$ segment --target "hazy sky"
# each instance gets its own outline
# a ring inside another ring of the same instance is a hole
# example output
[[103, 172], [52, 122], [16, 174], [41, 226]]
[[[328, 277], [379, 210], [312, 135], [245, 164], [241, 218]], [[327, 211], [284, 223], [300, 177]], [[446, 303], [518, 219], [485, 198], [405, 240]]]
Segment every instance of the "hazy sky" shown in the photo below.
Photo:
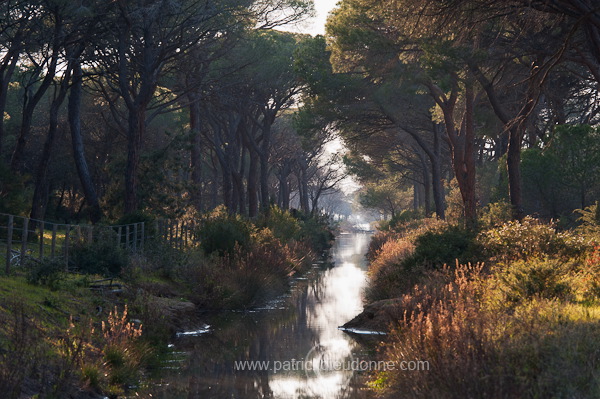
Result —
[[317, 16], [303, 23], [298, 26], [281, 28], [284, 30], [292, 31], [296, 32], [309, 33], [313, 35], [324, 34], [324, 30], [326, 19], [330, 10], [334, 8], [338, 0], [314, 0]]
[[315, 0], [315, 6], [317, 13], [317, 17], [312, 21], [312, 25], [309, 29], [308, 33], [315, 34], [324, 34], [324, 28], [327, 16], [330, 10], [334, 8], [338, 0]]

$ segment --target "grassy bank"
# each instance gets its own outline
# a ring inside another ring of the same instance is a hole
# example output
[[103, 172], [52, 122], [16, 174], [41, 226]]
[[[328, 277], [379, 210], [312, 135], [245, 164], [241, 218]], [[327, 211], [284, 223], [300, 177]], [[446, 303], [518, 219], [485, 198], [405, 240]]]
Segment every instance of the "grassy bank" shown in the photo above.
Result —
[[394, 322], [381, 350], [382, 359], [398, 362], [416, 360], [428, 361], [428, 371], [390, 371], [372, 375], [371, 386], [379, 397], [452, 398], [545, 398], [587, 398], [600, 396], [600, 386], [598, 382], [600, 347], [600, 257], [597, 230], [593, 223], [576, 230], [558, 231], [554, 225], [528, 218], [520, 222], [510, 222], [484, 228], [476, 234], [436, 221], [426, 221], [416, 230], [406, 225], [375, 235], [369, 254], [371, 261], [369, 299], [396, 298], [397, 309], [393, 314], [404, 315]]
[[15, 270], [11, 276], [0, 276], [0, 388], [6, 398], [32, 397], [63, 398], [117, 397], [143, 391], [145, 386], [151, 383], [153, 371], [159, 368], [168, 341], [176, 331], [201, 325], [200, 311], [251, 308], [287, 291], [290, 277], [307, 269], [329, 246], [332, 234], [325, 220], [297, 217], [274, 208], [269, 215], [252, 221], [217, 210], [202, 217], [198, 233], [200, 240], [193, 248], [181, 250], [159, 245], [148, 245], [144, 254], [131, 255], [114, 245], [115, 236], [99, 236], [93, 242], [74, 245], [70, 253], [70, 267], [76, 269], [77, 273], [65, 273], [65, 259], [45, 260], [41, 263], [33, 261]]

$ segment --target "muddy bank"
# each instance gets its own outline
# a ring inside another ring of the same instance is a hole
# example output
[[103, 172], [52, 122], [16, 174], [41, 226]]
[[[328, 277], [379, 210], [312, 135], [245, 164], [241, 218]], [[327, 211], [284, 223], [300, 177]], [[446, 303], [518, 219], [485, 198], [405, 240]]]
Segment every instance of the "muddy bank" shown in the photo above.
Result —
[[403, 318], [402, 301], [399, 297], [398, 299], [390, 299], [382, 300], [366, 305], [361, 313], [340, 327], [342, 329], [351, 333], [356, 332], [379, 332], [388, 333], [390, 329], [398, 320]]

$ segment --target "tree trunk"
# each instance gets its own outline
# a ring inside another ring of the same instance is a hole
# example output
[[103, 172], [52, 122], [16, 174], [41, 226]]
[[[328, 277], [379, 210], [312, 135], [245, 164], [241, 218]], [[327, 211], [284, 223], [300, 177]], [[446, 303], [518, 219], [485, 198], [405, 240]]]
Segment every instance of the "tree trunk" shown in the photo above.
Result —
[[218, 199], [218, 186], [219, 174], [219, 170], [215, 161], [215, 157], [214, 152], [211, 156], [212, 169], [211, 196], [211, 210], [217, 207], [219, 202]]
[[509, 195], [514, 217], [515, 219], [520, 220], [524, 217], [524, 212], [522, 204], [521, 177], [520, 169], [521, 149], [522, 137], [521, 130], [517, 128], [510, 129], [509, 142], [507, 154], [507, 165], [509, 188]]
[[309, 207], [308, 181], [308, 170], [307, 172], [308, 166], [305, 160], [300, 160], [300, 171], [298, 184], [299, 188], [300, 200], [300, 208], [304, 213], [308, 215], [310, 210]]
[[201, 109], [199, 100], [194, 96], [190, 95], [189, 117], [190, 119], [190, 145], [190, 162], [192, 186], [191, 191], [192, 202], [197, 211], [202, 212], [203, 208], [202, 191], [202, 182], [203, 178], [202, 173], [202, 152], [201, 123]]
[[228, 210], [230, 214], [236, 213], [232, 208], [233, 206], [232, 202], [233, 194], [233, 190], [231, 180], [231, 174], [229, 170], [222, 170], [222, 180], [223, 200], [223, 204]]
[[248, 173], [247, 186], [248, 208], [248, 213], [251, 218], [258, 216], [258, 186], [257, 188], [258, 181], [258, 174], [259, 158], [257, 153], [250, 148], [250, 163]]
[[127, 149], [127, 159], [125, 175], [125, 214], [131, 214], [138, 210], [138, 200], [137, 196], [138, 186], [138, 178], [137, 174], [139, 166], [142, 138], [145, 127], [145, 106], [137, 103], [128, 113]]
[[[26, 95], [26, 100], [24, 104], [20, 131], [18, 139], [10, 161], [10, 167], [12, 171], [17, 171], [21, 166], [26, 144], [30, 135], [33, 118], [33, 114], [39, 102], [48, 89], [51, 85], [54, 79], [59, 56], [58, 33], [62, 29], [62, 25], [57, 24], [55, 28], [55, 40], [53, 44], [53, 50], [48, 68], [45, 72], [44, 78], [33, 95], [29, 96]], [[36, 71], [39, 74], [43, 71]]]
[[99, 203], [98, 196], [94, 187], [93, 183], [85, 157], [84, 147], [81, 130], [81, 111], [82, 89], [82, 72], [80, 62], [75, 62], [73, 69], [73, 79], [71, 91], [68, 104], [68, 115], [72, 140], [72, 146], [75, 162], [79, 177], [84, 193], [86, 201], [90, 209], [90, 219], [92, 223], [98, 222], [102, 217], [102, 212]]
[[430, 174], [428, 170], [424, 170], [423, 174], [424, 182], [424, 196], [425, 214], [428, 218], [431, 214], [431, 188], [432, 190], [431, 179]]
[[452, 90], [448, 98], [439, 87], [431, 83], [429, 85], [430, 93], [443, 112], [446, 131], [452, 154], [452, 165], [459, 187], [463, 203], [466, 228], [475, 228], [477, 223], [476, 206], [476, 195], [475, 188], [476, 174], [474, 154], [474, 122], [473, 118], [474, 106], [474, 96], [473, 85], [470, 81], [465, 82], [465, 109], [461, 123], [460, 130], [457, 130], [454, 117], [459, 89], [458, 77], [455, 75]]
[[437, 217], [443, 220], [445, 219], [445, 197], [442, 179], [441, 152], [441, 134], [443, 127], [435, 123], [434, 128], [434, 148], [432, 154], [429, 158], [431, 165], [432, 184], [433, 198]]
[[59, 89], [59, 93], [54, 97], [49, 110], [49, 121], [48, 130], [40, 161], [37, 169], [32, 203], [32, 207], [30, 215], [31, 219], [44, 220], [48, 198], [48, 186], [47, 175], [56, 135], [58, 128], [58, 118], [60, 108], [65, 99], [68, 88], [68, 82], [70, 71], [67, 71]]
[[236, 150], [236, 155], [239, 155], [239, 160], [235, 161], [240, 164], [234, 170], [234, 181], [236, 185], [236, 190], [239, 213], [247, 216], [246, 197], [246, 189], [244, 185], [244, 181], [246, 161], [246, 150], [244, 146], [240, 146], [239, 150]]
[[[492, 83], [475, 64], [469, 67], [486, 92], [489, 101], [495, 113], [508, 130], [507, 166], [509, 185], [509, 195], [513, 213], [513, 218], [519, 220], [524, 217], [524, 212], [522, 204], [521, 174], [520, 169], [521, 146], [524, 134], [525, 123], [530, 113], [534, 108], [542, 86], [547, 74], [541, 73], [538, 66], [546, 64], [541, 59], [531, 64], [530, 78], [523, 106], [515, 118], [510, 118], [508, 113], [501, 104]], [[543, 68], [547, 68], [552, 64], [548, 64]]]
[[279, 179], [279, 183], [278, 204], [282, 209], [287, 210], [289, 209], [289, 195], [290, 197], [289, 188], [288, 178], [291, 171], [291, 164], [289, 160], [284, 160], [283, 165], [280, 172]]
[[423, 183], [423, 189], [424, 193], [423, 199], [425, 214], [426, 217], [429, 217], [431, 213], [431, 189], [432, 187], [431, 176], [425, 156], [424, 152], [420, 149], [416, 151], [416, 152], [421, 164]]
[[260, 159], [260, 178], [261, 200], [261, 207], [265, 213], [268, 213], [270, 204], [268, 180], [269, 178], [269, 162], [271, 138], [271, 129], [274, 118], [273, 113], [269, 111], [264, 114], [262, 131], [263, 129], [263, 139], [261, 144]]
[[8, 95], [8, 88], [19, 58], [18, 53], [13, 55], [9, 62], [5, 65], [0, 73], [2, 80], [0, 88], [0, 154], [4, 153], [3, 152], [4, 136], [4, 112], [5, 112]]
[[466, 99], [464, 121], [464, 154], [462, 155], [463, 161], [459, 169], [454, 172], [464, 177], [462, 183], [463, 189], [461, 190], [465, 208], [465, 223], [468, 228], [475, 228], [477, 223], [476, 202], [476, 192], [475, 188], [476, 182], [476, 171], [474, 155], [474, 143], [475, 139], [474, 124], [474, 93], [472, 84], [468, 81], [465, 85], [465, 97]]

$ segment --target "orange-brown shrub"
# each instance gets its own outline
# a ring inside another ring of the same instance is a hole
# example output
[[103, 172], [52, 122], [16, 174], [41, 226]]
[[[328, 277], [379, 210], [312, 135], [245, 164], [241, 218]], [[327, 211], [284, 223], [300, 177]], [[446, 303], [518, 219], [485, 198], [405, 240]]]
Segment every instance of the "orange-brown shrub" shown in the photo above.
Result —
[[407, 240], [399, 239], [391, 239], [384, 243], [374, 259], [371, 263], [369, 271], [370, 285], [367, 291], [367, 297], [371, 300], [376, 300], [395, 297], [406, 291], [414, 282], [401, 266], [402, 261], [403, 261], [414, 252], [414, 245]]
[[600, 309], [562, 299], [549, 299], [538, 296], [525, 297], [516, 305], [509, 305], [503, 300], [502, 287], [497, 286], [499, 267], [489, 277], [481, 265], [470, 266], [460, 265], [455, 268], [429, 273], [426, 284], [414, 288], [403, 298], [404, 314], [382, 347], [381, 356], [387, 361], [399, 362], [415, 360], [427, 362], [428, 369], [419, 371], [398, 370], [375, 373], [371, 386], [380, 398], [516, 398], [575, 397], [579, 398], [600, 397], [600, 387], [595, 382], [600, 369], [597, 359], [600, 348], [597, 337], [600, 332]]
[[367, 258], [370, 262], [375, 258], [385, 243], [391, 240], [403, 239], [414, 244], [415, 239], [429, 231], [434, 232], [438, 232], [449, 225], [445, 222], [436, 218], [425, 218], [402, 223], [395, 226], [393, 230], [382, 230], [373, 235], [369, 247], [367, 254]]
[[497, 384], [481, 383], [487, 379], [495, 379], [493, 369], [497, 355], [489, 327], [490, 317], [481, 307], [478, 299], [480, 295], [479, 283], [483, 265], [459, 265], [453, 270], [446, 268], [429, 279], [429, 284], [412, 290], [410, 296], [416, 299], [414, 308], [405, 312], [405, 317], [392, 332], [383, 352], [385, 359], [399, 364], [403, 361], [419, 360], [428, 362], [429, 370], [419, 371], [402, 371], [398, 370], [379, 374], [373, 385], [377, 387], [381, 396], [386, 398], [401, 397], [439, 398], [478, 397], [496, 397], [494, 391]]

